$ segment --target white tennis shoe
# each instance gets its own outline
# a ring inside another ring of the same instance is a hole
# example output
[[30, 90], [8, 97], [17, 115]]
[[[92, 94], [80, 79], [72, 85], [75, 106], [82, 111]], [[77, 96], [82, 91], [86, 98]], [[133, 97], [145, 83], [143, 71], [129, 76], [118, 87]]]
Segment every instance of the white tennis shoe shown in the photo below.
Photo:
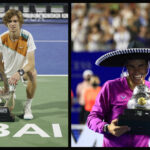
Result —
[[30, 107], [27, 105], [25, 107], [24, 113], [24, 117], [22, 117], [26, 120], [30, 120], [33, 119], [32, 111]]

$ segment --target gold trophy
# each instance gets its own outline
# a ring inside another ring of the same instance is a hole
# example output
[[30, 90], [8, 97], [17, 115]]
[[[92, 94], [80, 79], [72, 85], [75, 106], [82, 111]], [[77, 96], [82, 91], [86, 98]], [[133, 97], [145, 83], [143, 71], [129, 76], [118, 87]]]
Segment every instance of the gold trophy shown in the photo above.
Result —
[[132, 128], [131, 129], [130, 133], [135, 134], [150, 134], [150, 93], [149, 89], [146, 85], [142, 84], [136, 86], [133, 91], [133, 94], [131, 98], [128, 102], [127, 107], [127, 109], [125, 109], [123, 114], [119, 116], [118, 125], [127, 125]]

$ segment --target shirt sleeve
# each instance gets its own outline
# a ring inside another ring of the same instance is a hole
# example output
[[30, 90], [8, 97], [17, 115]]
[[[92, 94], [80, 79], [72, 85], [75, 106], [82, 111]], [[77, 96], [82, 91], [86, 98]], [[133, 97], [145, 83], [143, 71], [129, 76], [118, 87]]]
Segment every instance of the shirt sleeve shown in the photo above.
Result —
[[30, 52], [35, 50], [36, 48], [34, 40], [32, 35], [30, 34], [29, 33], [28, 42], [28, 48], [27, 52]]
[[96, 132], [100, 133], [104, 133], [103, 130], [105, 124], [108, 124], [107, 119], [107, 114], [109, 114], [110, 107], [109, 100], [109, 84], [106, 82], [103, 86], [98, 95], [95, 102], [94, 106], [93, 106], [91, 111], [87, 119], [87, 125], [89, 128], [90, 129]]

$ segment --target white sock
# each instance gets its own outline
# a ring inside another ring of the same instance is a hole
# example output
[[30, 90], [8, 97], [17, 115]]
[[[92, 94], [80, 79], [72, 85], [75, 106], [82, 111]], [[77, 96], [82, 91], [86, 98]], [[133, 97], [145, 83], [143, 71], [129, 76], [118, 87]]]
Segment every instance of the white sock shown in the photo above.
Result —
[[34, 99], [27, 99], [26, 103], [26, 107], [31, 108], [32, 100]]

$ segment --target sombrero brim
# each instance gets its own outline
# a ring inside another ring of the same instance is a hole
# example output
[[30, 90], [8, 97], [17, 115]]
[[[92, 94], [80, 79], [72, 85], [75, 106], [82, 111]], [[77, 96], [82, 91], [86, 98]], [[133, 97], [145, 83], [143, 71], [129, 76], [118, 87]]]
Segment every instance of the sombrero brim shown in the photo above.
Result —
[[125, 63], [127, 59], [132, 58], [130, 57], [136, 58], [150, 60], [150, 49], [146, 48], [129, 48], [131, 49], [120, 50], [116, 50], [112, 52], [107, 53], [103, 55], [96, 60], [95, 64], [99, 66], [112, 67], [120, 67], [124, 66]]

